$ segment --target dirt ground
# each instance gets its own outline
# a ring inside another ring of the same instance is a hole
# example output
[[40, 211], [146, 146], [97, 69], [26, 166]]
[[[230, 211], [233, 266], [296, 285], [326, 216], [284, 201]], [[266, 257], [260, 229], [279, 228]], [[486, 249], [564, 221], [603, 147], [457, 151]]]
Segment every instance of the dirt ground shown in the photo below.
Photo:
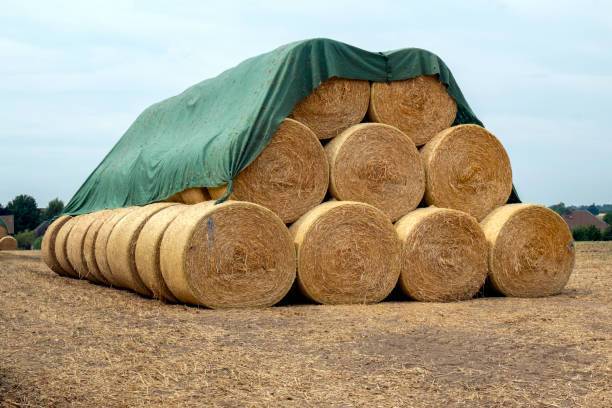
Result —
[[340, 306], [292, 305], [259, 310], [216, 311], [178, 305], [166, 305], [126, 292], [55, 276], [41, 261], [38, 252], [0, 252], [0, 406], [281, 406], [454, 407], [459, 406], [532, 407], [612, 407], [612, 243], [579, 243], [576, 269], [565, 291], [559, 296], [537, 299], [485, 298], [449, 304], [390, 301], [370, 306]]

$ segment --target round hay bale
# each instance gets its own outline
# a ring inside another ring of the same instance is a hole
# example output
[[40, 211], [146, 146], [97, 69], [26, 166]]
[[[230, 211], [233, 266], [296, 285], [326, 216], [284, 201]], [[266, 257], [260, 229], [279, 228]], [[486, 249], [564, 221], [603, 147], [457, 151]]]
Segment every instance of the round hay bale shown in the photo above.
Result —
[[416, 147], [410, 138], [396, 128], [388, 125], [375, 123], [366, 123], [353, 126], [329, 142], [325, 147], [330, 166], [330, 192], [337, 200], [356, 201], [368, 203], [380, 209], [394, 221], [410, 211], [414, 210], [422, 200], [425, 189], [425, 175], [422, 160]]
[[182, 205], [176, 205], [163, 209], [152, 216], [145, 224], [138, 237], [135, 250], [135, 257], [136, 269], [143, 283], [153, 295], [153, 297], [163, 301], [175, 303], [177, 300], [172, 294], [168, 288], [163, 278], [160, 266], [160, 247], [163, 236], [166, 230], [170, 224], [178, 215], [189, 207]]
[[113, 276], [108, 262], [107, 251], [107, 243], [112, 232], [117, 223], [125, 216], [138, 207], [127, 207], [112, 210], [112, 214], [104, 222], [98, 232], [94, 245], [95, 259], [98, 269], [104, 280], [108, 282], [112, 286], [120, 286], [120, 284]]
[[62, 215], [50, 224], [43, 237], [41, 251], [43, 260], [48, 267], [57, 274], [61, 276], [66, 275], [62, 268], [56, 257], [56, 241], [58, 233], [65, 223], [73, 217], [66, 215]]
[[307, 126], [316, 134], [319, 139], [328, 139], [336, 136], [349, 127], [362, 121], [368, 109], [370, 94], [370, 88], [369, 81], [339, 78], [335, 77], [324, 82], [309, 95], [294, 107], [291, 117]]
[[438, 133], [452, 125], [455, 119], [457, 111], [456, 103], [448, 93], [445, 86], [434, 76], [420, 76], [412, 79], [389, 82], [376, 82], [372, 84], [370, 103], [368, 113], [369, 118], [375, 122], [385, 123], [396, 127], [409, 136], [417, 146], [422, 146]]
[[70, 263], [76, 272], [79, 278], [85, 278], [90, 280], [90, 273], [84, 255], [84, 247], [86, 234], [93, 223], [96, 219], [98, 213], [91, 213], [79, 217], [72, 228], [68, 237], [67, 246], [67, 256]]
[[[329, 180], [329, 168], [326, 156], [322, 146], [312, 131], [302, 124], [292, 119], [285, 119], [272, 138], [270, 143], [254, 161], [236, 177], [233, 183], [233, 193], [230, 198], [236, 200], [253, 202], [262, 205], [276, 213], [286, 223], [291, 223], [311, 208], [319, 204], [324, 198], [327, 191]], [[224, 187], [208, 188], [212, 199], [217, 199], [225, 194], [226, 188]]]
[[475, 218], [461, 211], [432, 207], [415, 210], [401, 218], [395, 225], [399, 237], [402, 242], [402, 266], [399, 281], [401, 289], [411, 298], [421, 301], [443, 302], [465, 300], [472, 298], [484, 284], [487, 274], [488, 245], [480, 226]]
[[390, 219], [383, 213], [374, 207], [364, 203], [345, 201], [329, 201], [318, 206], [307, 213], [291, 226], [290, 231], [297, 249], [297, 281], [302, 292], [311, 299], [319, 303], [328, 304], [373, 303], [383, 300], [392, 290], [397, 282], [400, 271], [400, 255], [401, 245]]
[[67, 250], [67, 245], [71, 231], [77, 221], [82, 216], [75, 216], [66, 221], [60, 228], [55, 240], [55, 256], [63, 272], [62, 276], [78, 278], [78, 274], [68, 259]]
[[98, 266], [95, 256], [95, 246], [98, 234], [105, 221], [114, 214], [114, 210], [105, 210], [92, 213], [94, 220], [88, 229], [84, 239], [83, 252], [86, 266], [89, 273], [87, 277], [91, 282], [104, 285], [111, 285], [102, 274]]
[[203, 188], [190, 188], [180, 192], [180, 196], [182, 203], [187, 204], [195, 204], [207, 201], [211, 199], [207, 189]]
[[18, 244], [16, 239], [11, 236], [5, 236], [1, 238], [0, 239], [0, 250], [17, 250]]
[[172, 294], [181, 302], [201, 305], [213, 308], [235, 308], [271, 306], [281, 300], [289, 291], [295, 278], [295, 251], [288, 230], [282, 221], [271, 211], [254, 203], [230, 201], [217, 205], [211, 201], [195, 205], [182, 212], [171, 222], [163, 236], [160, 247], [160, 264], [163, 277]]
[[115, 285], [123, 288], [130, 289], [144, 296], [152, 297], [152, 293], [149, 291], [140, 278], [136, 269], [135, 252], [136, 243], [139, 235], [143, 227], [150, 217], [156, 213], [167, 207], [177, 205], [176, 203], [154, 203], [142, 207], [136, 208], [124, 216], [117, 223], [109, 236], [106, 247], [106, 256], [112, 277]]
[[496, 209], [480, 223], [490, 246], [488, 262], [489, 268], [489, 279], [494, 289], [507, 296], [522, 297], [537, 297], [553, 295], [561, 292], [569, 279], [575, 263], [575, 250], [572, 235], [566, 222], [555, 212], [542, 206], [529, 204], [509, 204]]
[[512, 172], [508, 155], [502, 145], [496, 137], [485, 129], [476, 125], [460, 125], [445, 130], [436, 135], [421, 151], [425, 167], [426, 181], [425, 200], [427, 204], [447, 208], [457, 209], [469, 213], [480, 221], [494, 209], [506, 203], [512, 191]]

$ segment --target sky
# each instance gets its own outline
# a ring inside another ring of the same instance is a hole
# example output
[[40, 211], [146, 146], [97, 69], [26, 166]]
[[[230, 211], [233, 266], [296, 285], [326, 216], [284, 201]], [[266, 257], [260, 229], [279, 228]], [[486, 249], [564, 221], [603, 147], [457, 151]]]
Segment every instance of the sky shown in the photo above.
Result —
[[318, 37], [333, 38], [374, 52], [409, 47], [425, 48], [439, 55], [449, 66], [474, 112], [505, 146], [511, 159], [515, 184], [522, 200], [550, 205], [561, 201], [567, 204], [612, 203], [612, 1], [519, 0], [410, 2], [406, 1], [237, 1], [229, 2], [185, 1], [20, 1], [0, 0], [0, 203], [5, 204], [18, 194], [32, 194], [41, 208], [57, 196], [66, 203], [145, 107], [171, 96], [250, 57], [296, 40]]

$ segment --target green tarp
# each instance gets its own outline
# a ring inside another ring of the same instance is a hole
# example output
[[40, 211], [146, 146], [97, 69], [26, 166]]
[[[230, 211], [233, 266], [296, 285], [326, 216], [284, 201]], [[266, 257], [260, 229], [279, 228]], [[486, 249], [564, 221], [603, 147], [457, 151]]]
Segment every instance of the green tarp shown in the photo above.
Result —
[[324, 81], [332, 77], [338, 77], [382, 82], [406, 79], [422, 75], [437, 75], [457, 103], [458, 109], [455, 124], [473, 123], [482, 125], [469, 106], [449, 69], [439, 57], [429, 51], [413, 48], [378, 53], [370, 52], [339, 42], [327, 39], [312, 39], [289, 44], [262, 55], [249, 59], [211, 79], [198, 83], [178, 95], [153, 105], [141, 114], [80, 188], [65, 208], [65, 213], [78, 214], [104, 209], [146, 204], [164, 199], [185, 188], [229, 184], [230, 190], [233, 178], [254, 160], [267, 145], [278, 126], [292, 111], [294, 106]]

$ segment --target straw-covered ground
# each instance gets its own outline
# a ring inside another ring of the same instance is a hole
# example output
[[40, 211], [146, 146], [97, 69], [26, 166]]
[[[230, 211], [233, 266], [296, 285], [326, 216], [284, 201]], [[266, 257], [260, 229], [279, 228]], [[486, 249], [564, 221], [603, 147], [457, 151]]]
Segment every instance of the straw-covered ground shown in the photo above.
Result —
[[482, 298], [470, 301], [445, 304], [389, 301], [373, 306], [285, 306], [266, 309], [217, 311], [181, 306], [168, 306], [125, 291], [97, 287], [87, 282], [58, 277], [47, 269], [36, 252], [0, 252], [0, 406], [131, 406], [154, 405], [177, 406], [478, 406], [597, 407], [612, 406], [612, 243], [587, 243], [578, 245], [576, 270], [562, 296], [537, 299]]

